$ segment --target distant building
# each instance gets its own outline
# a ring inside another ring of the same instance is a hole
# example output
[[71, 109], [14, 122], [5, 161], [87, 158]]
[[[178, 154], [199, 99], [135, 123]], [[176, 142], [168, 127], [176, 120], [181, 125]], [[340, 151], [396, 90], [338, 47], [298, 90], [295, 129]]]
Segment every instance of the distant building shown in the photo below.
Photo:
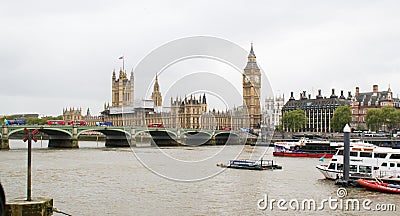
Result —
[[73, 108], [70, 107], [69, 109], [67, 108], [63, 109], [63, 120], [68, 121], [83, 120], [82, 112], [82, 108], [77, 109]]
[[[298, 109], [304, 110], [307, 118], [307, 122], [304, 126], [303, 132], [317, 132], [322, 133], [333, 132], [331, 128], [331, 121], [334, 112], [336, 108], [340, 106], [349, 105], [352, 97], [350, 92], [346, 99], [344, 95], [342, 90], [339, 97], [335, 95], [335, 91], [336, 90], [332, 89], [332, 93], [330, 97], [323, 97], [321, 94], [321, 90], [318, 90], [318, 94], [315, 98], [311, 98], [311, 95], [306, 96], [306, 91], [300, 92], [300, 97], [297, 101], [293, 96], [293, 92], [291, 92], [291, 96], [289, 100], [282, 109], [282, 113]], [[289, 131], [289, 129], [283, 125], [284, 131]]]
[[115, 70], [113, 71], [112, 80], [112, 107], [134, 106], [134, 78], [133, 73], [132, 71], [129, 80], [126, 73], [126, 71], [121, 70], [119, 71], [119, 75], [117, 79], [116, 75]]
[[276, 97], [269, 97], [265, 99], [265, 107], [264, 122], [265, 126], [272, 128], [275, 128], [280, 125], [281, 120], [282, 116], [282, 109], [285, 104], [285, 102], [284, 95]]
[[202, 128], [201, 125], [201, 120], [202, 114], [207, 112], [207, 102], [205, 94], [197, 99], [191, 95], [190, 98], [186, 98], [173, 101], [171, 99], [171, 111], [170, 115], [171, 121], [171, 126], [179, 128], [189, 128], [198, 129]]
[[397, 108], [395, 109], [400, 109], [400, 103], [399, 98], [394, 98], [393, 93], [389, 85], [388, 91], [379, 91], [378, 85], [373, 85], [372, 92], [366, 92], [360, 93], [359, 87], [356, 87], [355, 94], [351, 101], [350, 105], [352, 114], [352, 128], [362, 128], [367, 129], [365, 117], [368, 109], [377, 108], [381, 108], [385, 106], [391, 106]]
[[82, 108], [78, 108], [70, 107], [69, 109], [67, 108], [63, 109], [63, 120], [66, 121], [76, 121], [81, 120], [85, 121], [87, 126], [95, 126], [97, 122], [101, 122], [102, 121], [102, 117], [100, 116], [92, 116], [90, 112], [89, 108], [88, 108], [85, 116], [82, 115]]
[[151, 98], [140, 101], [138, 105], [133, 103], [133, 94], [134, 78], [132, 72], [129, 80], [125, 71], [120, 70], [118, 80], [114, 71], [112, 77], [112, 105], [105, 104], [102, 114], [103, 121], [111, 121], [116, 126], [132, 125], [137, 126], [147, 126], [154, 123], [161, 124], [165, 127], [196, 129], [209, 129], [228, 130], [232, 129], [237, 130], [241, 128], [260, 129], [261, 119], [260, 95], [261, 87], [261, 73], [256, 61], [256, 57], [253, 48], [252, 44], [248, 57], [248, 61], [244, 69], [242, 85], [243, 85], [243, 106], [231, 110], [221, 111], [209, 111], [207, 105], [207, 99], [205, 94], [197, 96], [191, 94], [190, 97], [171, 99], [170, 106], [162, 107], [162, 96], [160, 90], [158, 76], [156, 75]]

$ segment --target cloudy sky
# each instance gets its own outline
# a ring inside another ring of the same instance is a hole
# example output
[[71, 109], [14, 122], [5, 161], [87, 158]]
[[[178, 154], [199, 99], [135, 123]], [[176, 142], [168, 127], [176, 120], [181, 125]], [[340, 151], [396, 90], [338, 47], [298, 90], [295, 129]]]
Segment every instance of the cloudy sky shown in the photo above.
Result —
[[[361, 91], [372, 91], [372, 84], [378, 84], [381, 91], [390, 85], [396, 97], [400, 92], [400, 1], [297, 1], [172, 1], [121, 1], [101, 0], [91, 1], [71, 0], [67, 1], [53, 0], [18, 0], [4, 2], [0, 8], [0, 68], [1, 74], [0, 97], [0, 114], [27, 113], [36, 113], [44, 115], [60, 115], [64, 107], [82, 107], [85, 111], [89, 106], [95, 115], [102, 109], [104, 102], [111, 100], [111, 76], [113, 70], [122, 66], [118, 56], [125, 55], [125, 68], [133, 69], [148, 53], [164, 44], [179, 38], [200, 35], [214, 36], [228, 40], [248, 50], [252, 41], [258, 62], [268, 77], [275, 94], [285, 94], [286, 100], [292, 90], [298, 98], [300, 90], [315, 94], [321, 88], [324, 94], [329, 95], [332, 88], [354, 92], [355, 87], [359, 85]], [[161, 91], [163, 91], [163, 81], [160, 76]]]

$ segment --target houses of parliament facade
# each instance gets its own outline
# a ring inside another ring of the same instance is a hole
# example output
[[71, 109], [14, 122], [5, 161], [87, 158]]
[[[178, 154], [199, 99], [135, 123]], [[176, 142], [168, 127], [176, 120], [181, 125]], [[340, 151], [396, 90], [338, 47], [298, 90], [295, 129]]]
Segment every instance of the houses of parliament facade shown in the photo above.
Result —
[[132, 72], [129, 78], [125, 70], [121, 69], [117, 78], [115, 70], [112, 75], [112, 104], [104, 104], [104, 110], [101, 117], [103, 121], [107, 121], [112, 122], [114, 126], [145, 126], [157, 124], [167, 128], [204, 129], [214, 129], [218, 130], [229, 129], [237, 130], [241, 128], [245, 128], [256, 129], [260, 128], [261, 122], [260, 92], [261, 88], [261, 73], [256, 61], [256, 57], [253, 48], [252, 44], [248, 57], [248, 61], [244, 70], [242, 79], [243, 91], [243, 106], [224, 111], [209, 110], [207, 103], [207, 98], [205, 94], [193, 95], [183, 98], [170, 98], [170, 107], [160, 109], [163, 100], [157, 75], [156, 74], [151, 98], [141, 101], [140, 105], [134, 105], [134, 76]]

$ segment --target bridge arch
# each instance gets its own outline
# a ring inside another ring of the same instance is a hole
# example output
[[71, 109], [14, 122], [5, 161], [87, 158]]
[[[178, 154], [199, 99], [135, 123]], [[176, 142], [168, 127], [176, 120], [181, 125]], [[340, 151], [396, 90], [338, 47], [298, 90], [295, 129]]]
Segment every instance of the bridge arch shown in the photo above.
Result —
[[152, 145], [163, 146], [176, 146], [181, 144], [179, 143], [180, 137], [175, 132], [165, 129], [161, 129], [153, 130], [149, 129], [151, 130], [144, 130], [140, 132], [148, 132], [151, 136], [152, 138], [151, 143]]
[[193, 130], [191, 131], [186, 131], [183, 135], [182, 143], [186, 145], [193, 146], [199, 146], [213, 143], [213, 137], [212, 133], [206, 131], [198, 130], [200, 131]]
[[106, 137], [105, 146], [108, 147], [127, 147], [131, 146], [132, 142], [131, 139], [132, 137], [130, 133], [122, 128], [106, 127], [100, 127], [96, 128], [91, 128], [83, 129], [78, 131], [77, 135], [78, 139], [83, 133], [91, 131], [96, 131], [101, 133], [105, 135]]
[[235, 144], [240, 144], [240, 139], [239, 135], [235, 132], [229, 131], [220, 131], [222, 132], [217, 132], [214, 136], [215, 144], [218, 145]]
[[145, 130], [136, 131], [135, 136], [136, 136], [142, 133], [160, 132], [165, 132], [172, 135], [173, 137], [177, 137], [177, 133], [167, 129], [151, 130], [153, 129], [143, 129]]
[[84, 133], [87, 132], [94, 131], [99, 132], [107, 136], [108, 135], [112, 136], [115, 135], [124, 135], [126, 137], [131, 137], [131, 134], [128, 132], [120, 128], [90, 128], [82, 130], [77, 133], [77, 137], [78, 137]]
[[[65, 136], [72, 138], [73, 135], [72, 132], [61, 128], [54, 127], [25, 127], [30, 130], [38, 129], [39, 131], [44, 133], [50, 136], [54, 136], [59, 135], [66, 137]], [[14, 130], [11, 130], [8, 134], [9, 137], [14, 134], [19, 132], [24, 131], [25, 126]]]

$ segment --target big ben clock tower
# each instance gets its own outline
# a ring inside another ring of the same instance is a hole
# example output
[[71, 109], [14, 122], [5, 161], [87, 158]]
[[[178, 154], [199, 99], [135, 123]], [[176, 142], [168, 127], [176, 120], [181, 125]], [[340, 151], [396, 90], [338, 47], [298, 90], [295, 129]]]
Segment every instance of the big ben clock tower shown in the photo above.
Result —
[[256, 61], [256, 57], [253, 50], [253, 44], [251, 44], [251, 48], [250, 52], [248, 56], [248, 61], [246, 67], [244, 68], [243, 79], [242, 84], [243, 82], [243, 101], [245, 106], [247, 107], [249, 120], [250, 125], [248, 126], [252, 129], [260, 128], [261, 120], [260, 98], [261, 80], [261, 73]]

